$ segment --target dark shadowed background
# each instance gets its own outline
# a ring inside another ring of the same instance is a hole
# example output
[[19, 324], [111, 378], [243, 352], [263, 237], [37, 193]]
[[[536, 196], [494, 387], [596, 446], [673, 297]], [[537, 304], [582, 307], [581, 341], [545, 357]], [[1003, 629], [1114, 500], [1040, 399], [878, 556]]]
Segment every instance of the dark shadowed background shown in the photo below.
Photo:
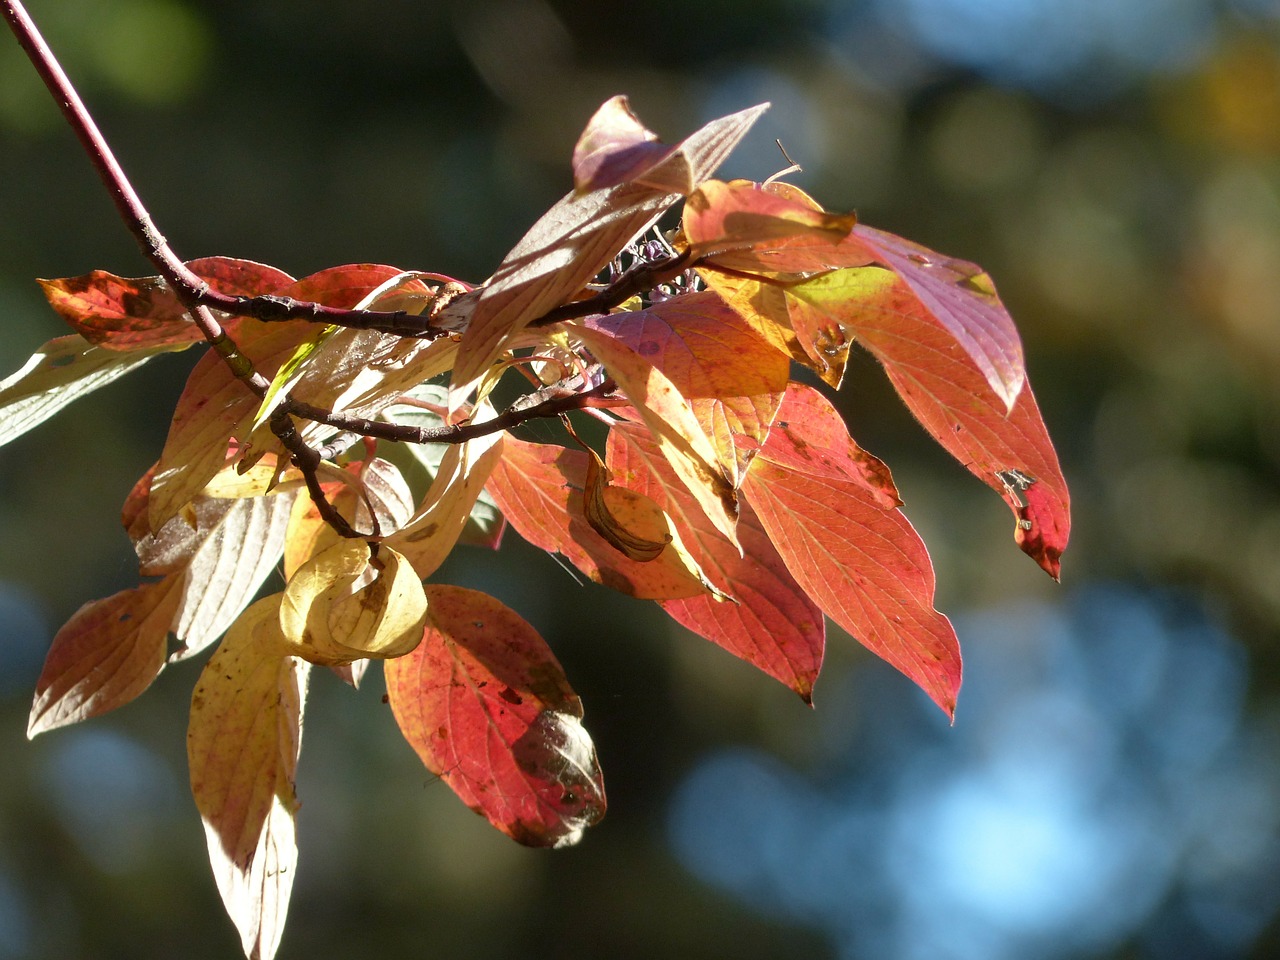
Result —
[[[775, 105], [723, 173], [762, 179], [784, 166], [774, 137], [805, 170], [792, 178], [825, 204], [989, 269], [1023, 333], [1032, 380], [1074, 493], [1076, 533], [1057, 586], [1016, 550], [1006, 506], [937, 449], [897, 403], [870, 357], [855, 357], [839, 400], [860, 443], [888, 461], [938, 568], [939, 607], [954, 618], [966, 653], [966, 682], [954, 728], [910, 684], [834, 630], [814, 708], [642, 604], [575, 581], [511, 533], [499, 554], [461, 552], [439, 579], [492, 591], [546, 635], [583, 699], [609, 783], [611, 813], [572, 851], [522, 850], [462, 807], [399, 739], [375, 674], [360, 693], [315, 676], [300, 773], [301, 867], [281, 957], [839, 957], [851, 960], [1268, 957], [1280, 952], [1280, 698], [1280, 14], [1274, 0], [677, 0], [606, 5], [570, 0], [253, 0], [30, 0], [30, 4], [179, 255], [258, 258], [298, 275], [341, 262], [378, 261], [481, 281], [539, 213], [570, 187], [568, 159], [578, 132], [600, 101], [624, 92], [645, 122], [672, 141], [709, 119], [767, 99]], [[141, 700], [85, 726], [24, 740], [31, 691], [51, 635], [81, 603], [135, 583], [134, 556], [116, 518], [124, 495], [157, 454], [193, 354], [163, 356], [0, 451], [0, 958], [228, 958], [239, 949], [205, 865], [204, 839], [185, 780], [185, 715], [198, 664], [170, 668]], [[14, 42], [0, 36], [0, 370], [12, 371], [61, 327], [32, 280], [104, 269], [131, 276], [150, 272]]]

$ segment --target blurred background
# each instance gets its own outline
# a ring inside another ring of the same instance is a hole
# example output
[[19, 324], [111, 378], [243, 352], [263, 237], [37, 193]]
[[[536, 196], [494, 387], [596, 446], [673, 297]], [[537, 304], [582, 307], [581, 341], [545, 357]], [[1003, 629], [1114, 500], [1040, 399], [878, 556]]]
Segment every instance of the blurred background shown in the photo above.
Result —
[[[575, 850], [520, 849], [461, 806], [399, 739], [375, 674], [358, 694], [325, 675], [314, 678], [300, 776], [302, 862], [281, 957], [827, 957], [851, 960], [1272, 957], [1280, 954], [1280, 6], [1272, 0], [672, 0], [604, 5], [572, 0], [253, 0], [32, 0], [29, 4], [179, 255], [262, 259], [298, 276], [335, 263], [378, 261], [481, 281], [539, 213], [570, 187], [569, 152], [595, 106], [618, 92], [670, 142], [712, 118], [767, 99], [775, 105], [723, 173], [762, 179], [784, 166], [774, 137], [805, 170], [792, 178], [826, 205], [989, 269], [1024, 336], [1031, 377], [1074, 495], [1075, 535], [1056, 586], [1014, 547], [1008, 508], [936, 448], [899, 405], [870, 357], [855, 357], [839, 399], [858, 440], [889, 463], [938, 569], [939, 607], [954, 618], [966, 653], [966, 681], [954, 728], [909, 683], [833, 629], [814, 708], [641, 604], [575, 581], [512, 534], [499, 553], [461, 552], [440, 578], [491, 591], [546, 635], [583, 698], [608, 781], [612, 810]], [[155, 457], [193, 355], [166, 355], [0, 450], [0, 958], [230, 957], [239, 949], [210, 877], [185, 771], [184, 718], [198, 665], [171, 668], [141, 700], [85, 726], [24, 740], [31, 691], [51, 635], [80, 604], [136, 583], [135, 559], [117, 520], [122, 498]], [[15, 43], [0, 37], [0, 371], [12, 371], [61, 328], [32, 278], [149, 271]]]

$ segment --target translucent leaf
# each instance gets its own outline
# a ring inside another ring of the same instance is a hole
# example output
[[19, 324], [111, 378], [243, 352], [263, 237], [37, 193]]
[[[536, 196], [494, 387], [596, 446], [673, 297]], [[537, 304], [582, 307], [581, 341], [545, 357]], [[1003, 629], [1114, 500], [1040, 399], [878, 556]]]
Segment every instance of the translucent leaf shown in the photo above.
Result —
[[163, 669], [167, 651], [167, 639], [179, 596], [176, 580], [168, 579], [124, 591], [82, 606], [54, 637], [39, 679], [28, 725], [27, 737], [93, 717], [125, 704], [143, 692]]
[[529, 443], [507, 435], [502, 445], [502, 457], [494, 468], [487, 486], [512, 527], [527, 541], [547, 551], [561, 554], [587, 577], [626, 594], [643, 599], [667, 599], [705, 595], [711, 587], [680, 554], [673, 542], [654, 561], [634, 561], [608, 543], [586, 522], [583, 503], [588, 459], [586, 453], [554, 445]]
[[385, 663], [388, 699], [402, 733], [429, 770], [442, 777], [466, 804], [514, 839], [526, 845], [560, 847], [577, 843], [586, 828], [604, 816], [606, 802], [602, 777], [592, 742], [581, 723], [582, 707], [547, 644], [529, 624], [496, 599], [474, 590], [434, 584], [427, 586], [430, 616], [422, 644], [407, 656]]
[[297, 807], [295, 779], [302, 729], [302, 716], [309, 666], [286, 654], [278, 623], [279, 594], [260, 601], [244, 613], [204, 668], [193, 692], [187, 746], [192, 791], [204, 825], [213, 875], [228, 913], [239, 931], [244, 952], [250, 960], [271, 960], [279, 944], [296, 871], [297, 853], [294, 818]]
[[689, 403], [663, 371], [647, 358], [611, 335], [591, 327], [577, 327], [574, 331], [603, 364], [649, 427], [676, 473], [696, 498], [709, 518], [728, 539], [733, 540], [737, 514], [737, 498], [735, 488], [725, 467]]
[[654, 304], [645, 310], [608, 315], [587, 320], [586, 324], [607, 333], [660, 369], [682, 395], [711, 444], [717, 461], [735, 488], [740, 485], [745, 469], [767, 434], [789, 378], [789, 362], [716, 294], [708, 292], [680, 296]]
[[629, 424], [619, 424], [610, 429], [607, 458], [617, 482], [652, 497], [670, 517], [694, 563], [732, 602], [707, 595], [661, 601], [662, 608], [679, 623], [782, 682], [808, 701], [822, 663], [826, 628], [822, 612], [789, 573], [749, 504], [743, 499], [737, 531], [742, 553], [716, 530], [673, 472], [647, 432]]
[[42, 346], [22, 368], [0, 383], [0, 444], [8, 443], [45, 421], [73, 401], [106, 385], [137, 368], [157, 354], [186, 347], [161, 346], [127, 353], [109, 351], [89, 343], [77, 334], [52, 339]]
[[849, 439], [837, 411], [813, 389], [794, 384], [788, 392], [766, 445], [751, 465], [743, 491], [792, 575], [824, 612], [856, 639], [920, 685], [949, 715], [953, 715], [961, 678], [959, 643], [948, 619], [933, 608], [935, 578], [925, 546], [896, 505], [897, 497], [882, 465]]
[[348, 663], [363, 658], [381, 659], [402, 656], [420, 642], [427, 611], [421, 580], [402, 556], [385, 544], [371, 545], [362, 540], [343, 540], [312, 557], [292, 575], [279, 605], [280, 628], [291, 653], [318, 664]]
[[[451, 381], [449, 411], [457, 411], [506, 348], [511, 337], [541, 315], [580, 294], [587, 284], [635, 237], [645, 230], [689, 188], [710, 176], [765, 109], [764, 105], [714, 121], [689, 137], [660, 165], [679, 167], [675, 182], [667, 169], [647, 168], [643, 179], [567, 195], [542, 216], [508, 254], [490, 279], [468, 303], [470, 311]], [[680, 189], [668, 188], [667, 183], [679, 183]]]

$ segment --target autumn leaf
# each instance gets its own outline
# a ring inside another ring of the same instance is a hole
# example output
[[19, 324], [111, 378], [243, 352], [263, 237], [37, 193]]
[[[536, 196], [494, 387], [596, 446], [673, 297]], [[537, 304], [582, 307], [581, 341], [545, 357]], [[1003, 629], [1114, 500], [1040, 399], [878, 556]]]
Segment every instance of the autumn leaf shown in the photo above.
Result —
[[849, 235], [857, 221], [855, 214], [831, 214], [815, 204], [800, 202], [765, 185], [743, 180], [727, 182], [706, 181], [689, 197], [682, 214], [682, 231], [694, 258], [707, 258], [723, 269], [765, 274], [825, 269], [839, 242]]
[[[490, 280], [462, 305], [471, 310], [453, 371], [448, 405], [451, 412], [458, 411], [506, 347], [507, 340], [546, 312], [575, 297], [634, 238], [655, 222], [681, 195], [710, 175], [751, 127], [766, 107], [760, 106], [713, 121], [683, 141], [658, 167], [646, 166], [643, 179], [567, 195], [541, 217], [508, 254]], [[620, 145], [591, 147], [595, 169], [609, 168], [614, 149], [632, 150], [631, 139]], [[669, 164], [679, 173], [667, 172]], [[594, 138], [589, 126], [586, 138]]]
[[961, 678], [960, 646], [948, 619], [933, 608], [934, 574], [925, 546], [896, 505], [899, 499], [883, 465], [849, 440], [837, 411], [813, 389], [794, 383], [787, 393], [765, 447], [752, 463], [743, 491], [793, 577], [824, 612], [862, 644], [919, 684], [949, 716], [953, 715]]
[[[282, 549], [292, 493], [232, 501], [199, 498], [188, 516], [175, 518], [153, 535], [146, 526], [147, 493], [151, 475], [149, 471], [128, 496], [121, 520], [135, 542], [141, 576], [163, 578], [85, 605], [55, 634], [39, 679], [28, 727], [28, 737], [121, 707], [144, 691], [167, 664], [195, 654], [216, 640], [245, 608], [273, 569]], [[177, 649], [169, 654], [169, 636], [175, 636]]]
[[697, 499], [706, 514], [726, 538], [734, 541], [737, 516], [737, 494], [730, 475], [735, 467], [722, 464], [708, 436], [689, 403], [665, 373], [649, 359], [605, 331], [581, 325], [573, 331], [603, 364], [649, 427], [676, 473]]
[[582, 707], [547, 644], [529, 624], [496, 599], [466, 588], [428, 584], [429, 620], [421, 645], [408, 655], [384, 664], [389, 702], [402, 733], [429, 771], [443, 778], [465, 803], [518, 842], [532, 846], [562, 847], [577, 843], [586, 828], [600, 820], [606, 809], [604, 786], [593, 743], [581, 723]]
[[360, 659], [387, 659], [406, 654], [420, 641], [427, 610], [421, 580], [405, 559], [388, 545], [346, 539], [309, 558], [290, 578], [279, 605], [280, 628], [289, 652], [319, 665], [347, 663]]
[[[951, 258], [887, 232], [849, 221], [843, 239], [838, 237], [839, 220], [832, 223], [831, 239], [824, 243], [819, 229], [801, 230], [807, 219], [830, 216], [802, 191], [785, 184], [755, 184], [739, 180], [729, 184], [707, 183], [687, 204], [681, 230], [695, 251], [710, 250], [700, 264], [708, 283], [736, 307], [744, 308], [755, 298], [769, 320], [785, 328], [796, 324], [779, 309], [777, 298], [741, 284], [742, 275], [773, 283], [823, 284], [827, 271], [879, 264], [898, 275], [917, 302], [917, 312], [947, 332], [980, 371], [989, 386], [1010, 412], [1026, 377], [1020, 338], [989, 277], [977, 265]], [[824, 359], [819, 349], [845, 349], [848, 343], [831, 329], [823, 332], [835, 341], [829, 347], [811, 333], [806, 344], [804, 332], [797, 330], [814, 366], [821, 374]], [[792, 286], [786, 290], [787, 297], [804, 296]], [[747, 317], [754, 326], [762, 323]]]
[[651, 497], [669, 517], [696, 565], [731, 602], [709, 595], [659, 601], [664, 610], [678, 622], [788, 686], [808, 702], [822, 663], [825, 640], [825, 625], [822, 612], [793, 579], [748, 502], [742, 501], [737, 531], [742, 553], [718, 532], [674, 474], [648, 432], [632, 424], [619, 423], [609, 431], [607, 459], [618, 483]]
[[429, 577], [442, 564], [459, 540], [469, 521], [492, 470], [500, 457], [501, 431], [496, 431], [448, 447], [443, 454], [435, 477], [413, 517], [385, 542], [402, 552], [422, 578]]
[[[176, 295], [161, 277], [121, 278], [100, 269], [80, 277], [39, 281], [50, 304], [74, 329], [90, 342], [111, 350], [132, 351], [162, 347], [181, 348], [203, 340], [203, 336]], [[272, 293], [291, 284], [292, 278], [275, 268], [249, 261], [215, 257], [189, 262], [188, 268], [218, 292], [231, 296], [253, 296]]]
[[161, 346], [127, 352], [110, 351], [91, 344], [78, 335], [69, 335], [49, 340], [20, 369], [0, 383], [0, 445], [8, 443], [42, 423], [73, 401], [110, 383], [140, 366], [158, 354], [186, 347]]
[[[150, 522], [155, 529], [177, 514], [222, 467], [228, 443], [232, 438], [243, 441], [250, 439], [254, 415], [260, 401], [237, 380], [220, 356], [210, 351], [196, 364], [178, 401], [152, 487]], [[374, 264], [350, 264], [323, 270], [276, 290], [275, 295], [340, 307], [351, 307], [374, 286], [401, 273], [397, 268]], [[314, 324], [301, 320], [265, 323], [245, 318], [238, 322], [236, 344], [261, 374], [270, 378], [314, 330]], [[274, 438], [258, 432], [259, 449], [276, 446]]]
[[177, 580], [169, 579], [124, 591], [82, 606], [54, 637], [37, 684], [27, 732], [28, 737], [97, 716], [131, 701], [151, 685], [166, 663], [168, 633], [180, 596]]
[[[382, 409], [378, 416], [388, 421], [429, 429], [443, 428], [445, 422], [443, 412], [447, 399], [447, 386], [432, 384], [421, 384], [402, 395], [409, 402], [393, 404]], [[481, 488], [458, 539], [458, 543], [497, 549], [506, 523], [496, 504], [485, 490]], [[404, 444], [404, 450], [421, 471], [426, 484], [430, 487], [446, 466], [445, 460], [451, 445], [443, 443]], [[456, 469], [450, 457], [449, 469]]]
[[710, 440], [716, 461], [734, 488], [739, 486], [752, 457], [766, 437], [789, 378], [788, 359], [773, 348], [714, 292], [688, 294], [655, 303], [643, 310], [592, 318], [586, 324], [607, 333], [663, 372], [687, 402], [704, 435]]
[[226, 909], [239, 933], [248, 960], [270, 960], [277, 950], [290, 898], [297, 862], [294, 818], [298, 803], [294, 786], [309, 665], [287, 655], [278, 620], [279, 594], [259, 601], [237, 622], [202, 671], [193, 693], [187, 741], [191, 788], [205, 828], [211, 867]]
[[584, 516], [590, 526], [613, 547], [632, 560], [648, 562], [656, 559], [673, 541], [668, 520], [659, 506], [648, 496], [610, 483], [611, 474], [594, 450], [587, 449], [588, 457], [584, 493]]
[[586, 521], [583, 502], [588, 460], [587, 453], [551, 444], [536, 444], [505, 436], [502, 445], [502, 456], [491, 473], [486, 487], [516, 533], [532, 544], [551, 553], [559, 553], [591, 580], [640, 599], [668, 599], [705, 595], [710, 587], [671, 544], [656, 559], [646, 562], [634, 561], [604, 540]]
[[905, 280], [880, 267], [838, 271], [791, 288], [789, 293], [812, 304], [858, 339], [880, 360], [900, 396], [933, 437], [971, 472], [1004, 498], [1016, 516], [1015, 539], [1023, 550], [1056, 579], [1070, 530], [1069, 495], [1053, 447], [1029, 386], [1022, 389], [1011, 411], [1007, 411], [1001, 398], [990, 391], [986, 377], [945, 328], [940, 327]]

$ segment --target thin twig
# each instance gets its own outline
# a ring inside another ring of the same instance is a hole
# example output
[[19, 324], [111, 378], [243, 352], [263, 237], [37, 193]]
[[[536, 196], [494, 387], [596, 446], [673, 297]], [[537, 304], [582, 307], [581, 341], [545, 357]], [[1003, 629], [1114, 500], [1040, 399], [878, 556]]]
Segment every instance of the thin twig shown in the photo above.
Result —
[[636, 266], [630, 269], [609, 286], [592, 297], [564, 304], [549, 311], [530, 323], [529, 327], [540, 327], [569, 319], [605, 313], [634, 296], [644, 293], [684, 272], [688, 268], [691, 249], [660, 260]]

